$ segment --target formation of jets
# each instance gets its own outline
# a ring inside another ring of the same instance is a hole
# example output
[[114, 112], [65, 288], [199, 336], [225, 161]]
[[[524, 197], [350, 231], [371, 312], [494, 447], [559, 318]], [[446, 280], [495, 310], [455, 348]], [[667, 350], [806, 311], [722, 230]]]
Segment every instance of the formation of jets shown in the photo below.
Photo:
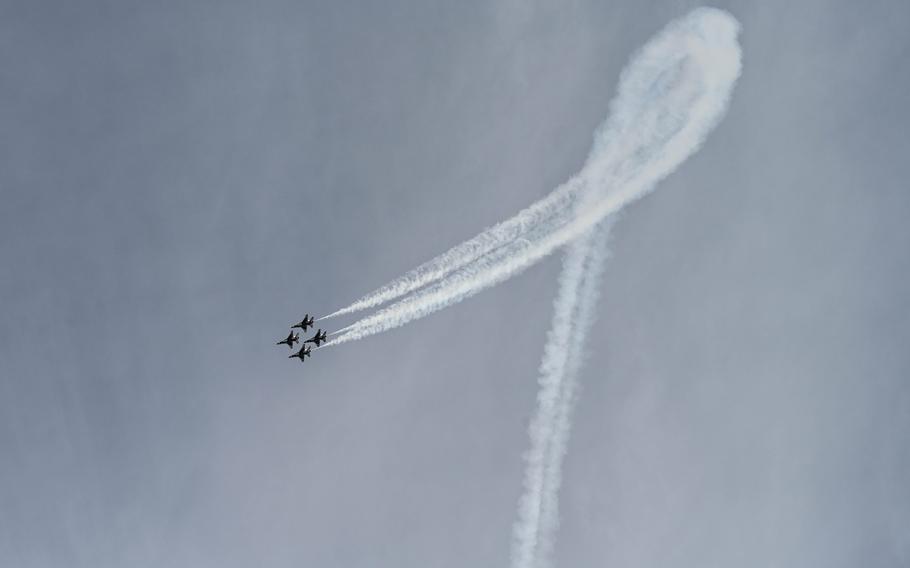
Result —
[[[308, 339], [304, 340], [299, 350], [295, 353], [289, 356], [289, 358], [299, 358], [302, 363], [306, 357], [311, 356], [311, 346], [307, 344], [314, 343], [318, 348], [323, 342], [327, 341], [327, 332], [321, 329], [317, 329], [314, 335]], [[294, 344], [300, 340], [300, 335], [293, 330], [299, 328], [305, 333], [309, 327], [314, 327], [315, 319], [307, 313], [301, 322], [291, 326], [291, 330], [286, 338], [276, 343], [276, 345], [287, 345], [290, 349], [294, 350]]]
[[298, 323], [291, 326], [292, 329], [301, 328], [305, 332], [309, 326], [311, 328], [314, 324], [314, 318], [306, 313], [302, 321]]
[[311, 352], [311, 347], [307, 345], [303, 345], [299, 351], [289, 356], [289, 358], [295, 358], [295, 357], [299, 358], [302, 363], [305, 358], [310, 356]]

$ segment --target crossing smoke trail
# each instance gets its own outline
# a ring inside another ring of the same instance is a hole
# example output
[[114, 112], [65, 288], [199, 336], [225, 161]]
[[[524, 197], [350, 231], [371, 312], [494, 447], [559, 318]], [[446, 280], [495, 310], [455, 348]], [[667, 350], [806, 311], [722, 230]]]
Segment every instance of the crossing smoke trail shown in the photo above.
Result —
[[[581, 171], [562, 187], [573, 187], [573, 199], [541, 217], [542, 221], [536, 226], [517, 224], [525, 230], [520, 239], [504, 240], [489, 252], [476, 258], [471, 255], [462, 256], [451, 265], [460, 267], [438, 281], [347, 327], [325, 346], [337, 345], [400, 326], [469, 297], [522, 271], [562, 246], [585, 233], [609, 215], [648, 193], [697, 149], [725, 112], [733, 86], [740, 73], [740, 48], [737, 41], [738, 22], [727, 13], [716, 9], [701, 8], [670, 24], [636, 54], [620, 78], [619, 93], [611, 104], [611, 116], [598, 130], [590, 156]], [[597, 197], [587, 207], [575, 210], [578, 188], [590, 187]]]
[[333, 346], [397, 327], [453, 304], [517, 274], [568, 243], [551, 329], [541, 362], [537, 411], [529, 427], [530, 448], [526, 456], [524, 487], [513, 532], [511, 558], [513, 568], [545, 568], [550, 565], [559, 520], [558, 496], [586, 337], [593, 321], [602, 271], [607, 256], [606, 243], [616, 212], [646, 194], [698, 149], [725, 112], [741, 67], [737, 20], [725, 12], [702, 7], [669, 24], [634, 56], [620, 78], [618, 93], [610, 105], [610, 115], [596, 133], [592, 150], [582, 170], [550, 195], [507, 220], [457, 246], [326, 318], [372, 308], [393, 300], [398, 301], [338, 331], [324, 347]]

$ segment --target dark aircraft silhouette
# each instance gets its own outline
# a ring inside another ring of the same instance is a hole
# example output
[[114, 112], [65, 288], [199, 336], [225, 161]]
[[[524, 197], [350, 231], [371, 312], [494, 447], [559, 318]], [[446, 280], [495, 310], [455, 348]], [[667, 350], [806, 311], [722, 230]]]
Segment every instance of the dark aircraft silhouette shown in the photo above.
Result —
[[309, 314], [305, 314], [303, 320], [299, 323], [292, 326], [292, 328], [301, 328], [305, 332], [308, 328], [313, 326], [315, 321], [313, 317], [309, 316]]
[[311, 347], [307, 345], [303, 345], [298, 352], [289, 356], [289, 358], [299, 358], [301, 362], [304, 362], [305, 358], [311, 356]]
[[276, 345], [280, 345], [284, 344], [288, 345], [288, 347], [292, 349], [294, 344], [299, 340], [299, 335], [291, 331], [286, 339], [278, 342], [277, 341]]
[[321, 343], [326, 341], [327, 333], [319, 329], [318, 329], [314, 336], [307, 340], [303, 343], [314, 343], [318, 348]]

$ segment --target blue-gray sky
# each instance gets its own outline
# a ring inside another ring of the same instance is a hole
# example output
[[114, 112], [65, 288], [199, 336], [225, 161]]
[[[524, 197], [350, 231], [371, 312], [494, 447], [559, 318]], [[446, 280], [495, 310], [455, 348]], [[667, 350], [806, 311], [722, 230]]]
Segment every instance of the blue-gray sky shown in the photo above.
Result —
[[[0, 2], [0, 564], [12, 566], [505, 566], [519, 492], [538, 365], [559, 270], [558, 257], [457, 307], [389, 333], [320, 353], [300, 366], [274, 344], [304, 312], [327, 313], [540, 197], [580, 167], [630, 53], [692, 2], [443, 2], [407, 3], [191, 2]], [[727, 117], [702, 149], [653, 194], [625, 211], [616, 227], [567, 460], [556, 559], [558, 566], [906, 566], [910, 560], [910, 234], [909, 116], [904, 103], [910, 72], [906, 2], [722, 2], [743, 24], [744, 69]]]

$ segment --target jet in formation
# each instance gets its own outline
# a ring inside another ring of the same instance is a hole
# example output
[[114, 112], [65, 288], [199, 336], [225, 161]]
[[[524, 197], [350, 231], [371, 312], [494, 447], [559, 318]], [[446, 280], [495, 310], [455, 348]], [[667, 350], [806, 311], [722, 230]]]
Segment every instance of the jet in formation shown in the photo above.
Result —
[[321, 329], [317, 329], [313, 336], [305, 340], [301, 340], [300, 335], [293, 330], [298, 328], [305, 332], [309, 327], [313, 327], [316, 319], [307, 313], [301, 322], [291, 326], [291, 330], [285, 339], [277, 342], [276, 345], [287, 345], [292, 351], [294, 348], [294, 344], [300, 341], [301, 345], [300, 349], [296, 352], [289, 356], [289, 358], [298, 358], [303, 362], [306, 357], [310, 357], [312, 348], [310, 344], [314, 344], [317, 348], [323, 343], [327, 341], [327, 333]]
[[289, 348], [293, 349], [293, 345], [299, 340], [299, 334], [295, 334], [292, 330], [287, 337], [287, 338], [283, 340], [276, 343], [276, 345], [280, 345], [284, 344], [288, 345]]
[[301, 362], [304, 362], [305, 358], [311, 356], [311, 347], [308, 345], [303, 345], [299, 351], [289, 356], [289, 358], [299, 358]]
[[304, 332], [306, 332], [308, 328], [314, 326], [315, 319], [311, 316], [306, 313], [302, 321], [292, 326], [292, 329], [296, 328], [300, 328]]
[[304, 341], [304, 343], [314, 343], [318, 348], [321, 343], [326, 341], [327, 332], [318, 329], [314, 336]]

